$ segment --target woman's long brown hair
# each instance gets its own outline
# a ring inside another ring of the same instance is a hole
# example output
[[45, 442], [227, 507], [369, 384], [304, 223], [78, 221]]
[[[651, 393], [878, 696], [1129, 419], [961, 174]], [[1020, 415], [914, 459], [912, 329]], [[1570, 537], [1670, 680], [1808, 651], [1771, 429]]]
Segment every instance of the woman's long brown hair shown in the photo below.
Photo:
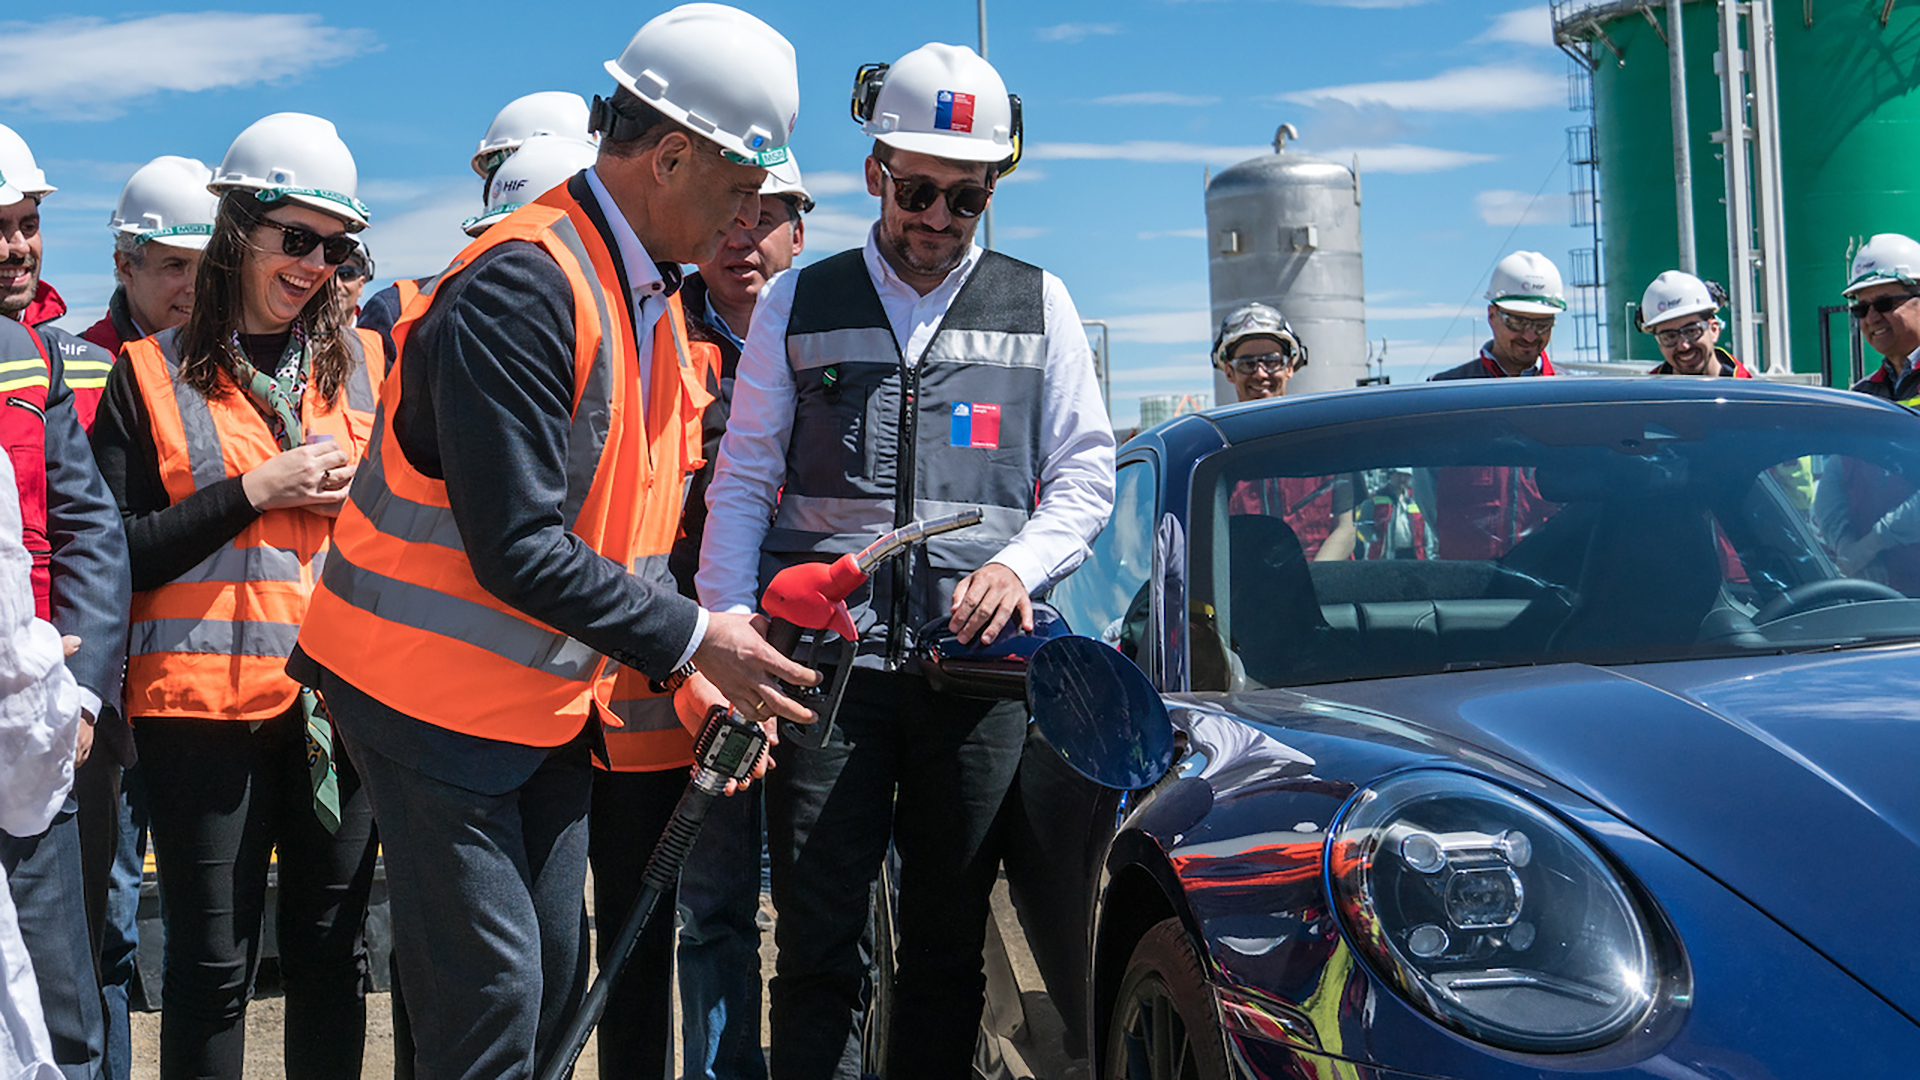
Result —
[[[241, 271], [251, 251], [250, 236], [269, 211], [285, 202], [261, 203], [250, 190], [236, 190], [221, 196], [213, 232], [197, 270], [194, 307], [179, 334], [180, 380], [210, 399], [224, 396], [236, 387], [230, 343], [234, 333], [240, 329], [243, 307]], [[354, 332], [344, 318], [340, 296], [344, 287], [331, 275], [296, 317], [313, 351], [309, 380], [330, 407], [335, 405], [353, 361], [347, 336]]]

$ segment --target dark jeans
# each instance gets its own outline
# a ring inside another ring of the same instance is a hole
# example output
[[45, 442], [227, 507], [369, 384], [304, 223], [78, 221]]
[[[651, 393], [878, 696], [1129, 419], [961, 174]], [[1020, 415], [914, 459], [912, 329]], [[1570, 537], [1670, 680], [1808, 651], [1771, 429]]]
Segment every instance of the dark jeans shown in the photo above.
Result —
[[817, 752], [782, 742], [766, 793], [778, 957], [771, 988], [772, 1074], [779, 1080], [859, 1077], [859, 1018], [869, 994], [860, 941], [868, 919], [871, 888], [891, 836], [900, 860], [897, 967], [887, 1075], [926, 1080], [969, 1077], [985, 988], [982, 954], [989, 899], [1000, 861], [993, 826], [1014, 775], [1027, 728], [1024, 703], [978, 701], [937, 694], [918, 676], [856, 671], [832, 738]]
[[767, 1066], [761, 1043], [762, 986], [758, 919], [765, 845], [761, 789], [757, 786], [746, 793], [718, 801], [710, 811], [681, 875], [678, 893], [680, 926], [677, 954], [686, 1076], [694, 1080], [766, 1080]]
[[585, 735], [547, 753], [529, 775], [501, 793], [485, 794], [438, 779], [377, 751], [356, 734], [357, 725], [389, 722], [364, 696], [342, 692], [329, 696], [330, 706], [371, 797], [383, 844], [396, 955], [415, 1047], [412, 1074], [423, 1079], [519, 1080], [530, 1076], [583, 996], [588, 970], [584, 896], [591, 772]]
[[[123, 797], [124, 776], [121, 766], [104, 747], [96, 744], [97, 752], [75, 773], [74, 794], [78, 806], [85, 908], [96, 972], [103, 994], [105, 1026], [105, 1071], [110, 1080], [126, 1080], [130, 1072], [130, 1038], [127, 993], [134, 947], [134, 913], [127, 911], [124, 927], [117, 921], [121, 913], [114, 896], [123, 828], [127, 828]], [[133, 901], [137, 907], [137, 877]]]
[[257, 732], [246, 722], [143, 718], [134, 727], [147, 784], [153, 848], [165, 898], [166, 926], [161, 1053], [162, 1078], [241, 1077], [245, 1050], [245, 1016], [260, 953], [270, 858], [277, 852], [277, 941], [286, 1002], [284, 1062], [288, 1078], [356, 1078], [360, 1075], [365, 1029], [366, 958], [363, 931], [375, 860], [372, 813], [358, 776], [344, 754], [336, 753], [342, 824], [330, 835], [313, 812], [303, 722], [297, 709], [262, 723]]
[[70, 797], [47, 831], [33, 837], [19, 838], [0, 832], [0, 860], [17, 910], [20, 933], [33, 964], [54, 1060], [67, 1080], [90, 1080], [102, 1074], [104, 1029], [101, 998], [94, 970], [82, 896], [81, 847], [74, 799]]
[[144, 778], [138, 764], [122, 771], [118, 804], [117, 841], [110, 873], [99, 959], [106, 1016], [106, 1075], [109, 1080], [129, 1080], [131, 1073], [130, 998], [136, 974], [139, 893], [143, 877], [148, 823]]
[[[685, 768], [647, 772], [594, 771], [589, 849], [594, 887], [595, 957], [603, 967], [641, 889], [644, 868], [690, 778]], [[671, 1029], [671, 1000], [676, 897], [670, 894], [661, 897], [608, 1001], [607, 1011], [596, 1031], [600, 1080], [670, 1080], [674, 1076]]]

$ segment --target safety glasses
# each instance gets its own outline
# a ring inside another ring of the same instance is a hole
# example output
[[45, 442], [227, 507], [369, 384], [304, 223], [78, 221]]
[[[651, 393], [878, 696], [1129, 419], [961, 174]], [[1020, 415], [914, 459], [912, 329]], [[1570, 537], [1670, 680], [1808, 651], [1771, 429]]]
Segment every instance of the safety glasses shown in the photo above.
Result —
[[1680, 327], [1656, 331], [1654, 335], [1660, 346], [1672, 348], [1696, 342], [1703, 338], [1711, 327], [1708, 321], [1697, 321]]
[[1232, 358], [1227, 362], [1235, 372], [1242, 376], [1250, 376], [1260, 369], [1275, 374], [1290, 373], [1298, 368], [1298, 357], [1290, 347], [1283, 350], [1264, 354]]
[[1858, 301], [1851, 304], [1849, 308], [1854, 318], [1863, 320], [1870, 311], [1878, 314], [1885, 315], [1902, 306], [1920, 294], [1912, 293], [1905, 293], [1881, 296], [1870, 301]]
[[260, 224], [280, 231], [282, 235], [282, 251], [290, 257], [303, 258], [317, 246], [321, 246], [325, 263], [337, 266], [347, 260], [356, 249], [357, 243], [350, 235], [344, 233], [330, 237], [323, 237], [319, 234], [303, 227], [281, 223], [270, 219], [261, 219]]
[[1551, 333], [1555, 325], [1554, 316], [1532, 317], [1517, 315], [1503, 310], [1499, 312], [1501, 320], [1507, 329], [1517, 334], [1532, 333], [1536, 335], [1544, 336]]
[[895, 204], [904, 212], [917, 214], [925, 211], [937, 200], [943, 198], [950, 213], [957, 219], [976, 219], [985, 209], [992, 194], [991, 188], [976, 184], [959, 184], [947, 189], [923, 178], [900, 178], [893, 175], [884, 162], [876, 162], [883, 174], [892, 185]]

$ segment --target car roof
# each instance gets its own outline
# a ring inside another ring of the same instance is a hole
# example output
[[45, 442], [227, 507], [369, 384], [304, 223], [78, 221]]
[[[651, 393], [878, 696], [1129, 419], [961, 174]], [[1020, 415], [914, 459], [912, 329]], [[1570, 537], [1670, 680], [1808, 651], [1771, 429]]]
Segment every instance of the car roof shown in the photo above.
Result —
[[1729, 378], [1560, 376], [1549, 378], [1480, 379], [1352, 389], [1226, 405], [1178, 417], [1146, 434], [1167, 445], [1186, 442], [1199, 433], [1179, 430], [1196, 424], [1213, 430], [1212, 438], [1234, 443], [1280, 432], [1395, 417], [1517, 407], [1592, 403], [1739, 402], [1801, 405], [1828, 409], [1907, 410], [1870, 395], [1822, 387]]

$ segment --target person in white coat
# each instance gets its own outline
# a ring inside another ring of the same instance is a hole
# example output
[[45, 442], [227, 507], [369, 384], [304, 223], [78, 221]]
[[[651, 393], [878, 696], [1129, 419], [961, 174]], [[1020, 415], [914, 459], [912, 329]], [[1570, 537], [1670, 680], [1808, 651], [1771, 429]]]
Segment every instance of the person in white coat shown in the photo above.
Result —
[[[19, 836], [33, 836], [45, 831], [61, 808], [72, 782], [81, 703], [77, 683], [63, 663], [78, 644], [77, 639], [63, 641], [53, 625], [36, 617], [30, 578], [31, 561], [22, 539], [22, 525], [10, 460], [0, 453], [0, 830]], [[0, 1076], [25, 1080], [61, 1080], [45, 1025], [34, 971], [19, 931], [14, 905], [0, 870]]]

